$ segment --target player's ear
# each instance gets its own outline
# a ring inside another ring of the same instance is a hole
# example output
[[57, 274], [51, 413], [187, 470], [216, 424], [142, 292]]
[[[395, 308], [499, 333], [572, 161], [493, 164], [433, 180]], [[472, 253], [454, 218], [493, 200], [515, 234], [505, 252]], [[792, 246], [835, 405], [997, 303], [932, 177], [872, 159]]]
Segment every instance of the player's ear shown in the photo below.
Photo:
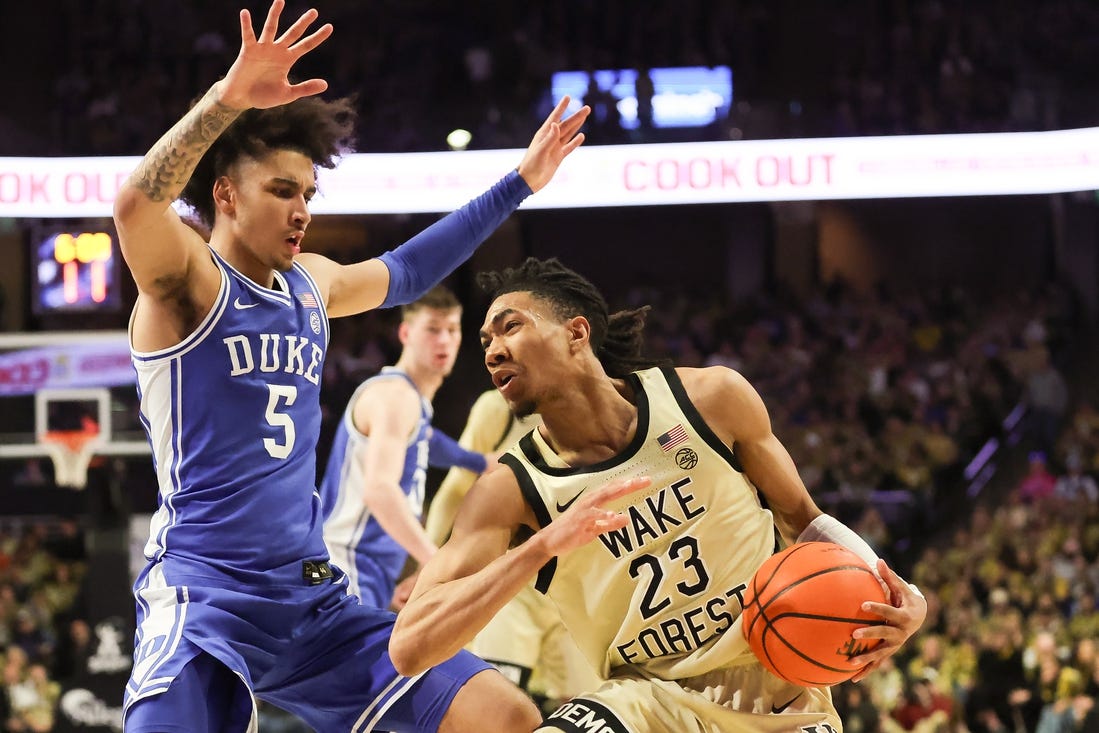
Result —
[[570, 346], [575, 350], [586, 346], [590, 343], [591, 331], [590, 322], [583, 316], [579, 315], [571, 318], [566, 321], [565, 326], [569, 339]]
[[236, 201], [235, 190], [232, 182], [228, 176], [222, 175], [216, 179], [213, 188], [213, 199], [215, 207], [217, 211], [224, 214], [231, 215], [235, 213], [235, 203]]

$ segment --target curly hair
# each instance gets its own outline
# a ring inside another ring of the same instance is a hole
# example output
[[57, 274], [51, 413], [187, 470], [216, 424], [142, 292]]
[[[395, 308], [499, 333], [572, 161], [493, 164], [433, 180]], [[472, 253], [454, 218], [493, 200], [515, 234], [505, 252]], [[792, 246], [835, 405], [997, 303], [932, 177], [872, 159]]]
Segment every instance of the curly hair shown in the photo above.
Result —
[[667, 360], [655, 359], [643, 355], [645, 318], [651, 306], [609, 313], [607, 301], [592, 283], [554, 258], [543, 260], [530, 257], [517, 267], [491, 272], [482, 272], [477, 275], [477, 285], [494, 299], [508, 292], [526, 291], [550, 304], [555, 315], [562, 320], [580, 315], [586, 318], [591, 326], [591, 347], [609, 376], [619, 378], [639, 369], [671, 365]]
[[356, 114], [353, 97], [346, 97], [330, 101], [315, 97], [305, 97], [288, 104], [266, 109], [249, 109], [242, 113], [216, 140], [199, 162], [179, 198], [192, 209], [206, 226], [213, 226], [215, 210], [212, 192], [215, 181], [243, 157], [257, 159], [274, 150], [287, 149], [297, 151], [310, 158], [316, 167], [335, 168], [339, 156], [352, 150]]

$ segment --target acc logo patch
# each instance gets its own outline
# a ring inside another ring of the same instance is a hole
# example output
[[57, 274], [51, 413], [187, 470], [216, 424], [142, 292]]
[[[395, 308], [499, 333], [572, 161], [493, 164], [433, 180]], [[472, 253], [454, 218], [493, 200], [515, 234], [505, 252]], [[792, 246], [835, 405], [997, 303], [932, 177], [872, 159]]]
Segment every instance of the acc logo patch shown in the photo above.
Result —
[[680, 468], [686, 470], [692, 469], [698, 464], [698, 455], [692, 448], [681, 448], [675, 455], [675, 461]]
[[310, 322], [310, 326], [315, 334], [321, 334], [321, 326], [320, 317], [317, 311], [312, 311], [309, 318]]

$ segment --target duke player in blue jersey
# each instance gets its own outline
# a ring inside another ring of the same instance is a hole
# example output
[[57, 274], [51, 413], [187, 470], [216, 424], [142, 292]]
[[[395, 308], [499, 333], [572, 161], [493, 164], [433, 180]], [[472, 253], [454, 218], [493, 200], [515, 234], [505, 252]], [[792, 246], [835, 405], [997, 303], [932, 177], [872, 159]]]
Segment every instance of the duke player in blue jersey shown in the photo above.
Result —
[[[395, 617], [348, 595], [346, 577], [330, 566], [322, 535], [320, 498], [315, 488], [315, 450], [320, 421], [320, 379], [329, 335], [328, 318], [411, 302], [452, 271], [527, 195], [547, 184], [561, 162], [584, 138], [578, 131], [587, 111], [564, 120], [560, 105], [539, 129], [517, 168], [481, 196], [382, 257], [347, 266], [302, 251], [317, 166], [331, 167], [351, 133], [352, 108], [346, 100], [326, 102], [314, 97], [327, 88], [320, 78], [291, 85], [289, 68], [332, 34], [331, 24], [309, 31], [318, 14], [312, 9], [280, 33], [281, 0], [274, 1], [257, 38], [248, 10], [240, 11], [241, 51], [226, 75], [152, 147], [118, 194], [114, 213], [123, 253], [139, 290], [129, 329], [143, 420], [153, 451], [161, 496], [145, 551], [148, 563], [135, 585], [138, 617], [134, 665], [124, 701], [126, 731], [255, 731], [256, 697], [293, 712], [317, 731], [530, 731], [540, 718], [532, 702], [479, 659], [460, 653], [421, 675], [400, 677], [385, 650]], [[190, 204], [211, 229], [208, 243], [181, 220], [171, 203], [178, 197]]]
[[324, 517], [324, 538], [332, 561], [347, 573], [349, 589], [367, 605], [382, 608], [390, 607], [399, 576], [409, 556], [422, 566], [437, 550], [421, 524], [427, 468], [460, 466], [480, 474], [495, 457], [468, 450], [431, 425], [433, 397], [453, 368], [461, 342], [461, 304], [452, 292], [440, 284], [413, 303], [403, 306], [398, 335], [403, 348], [397, 363], [363, 382], [352, 396], [338, 426], [320, 490]]

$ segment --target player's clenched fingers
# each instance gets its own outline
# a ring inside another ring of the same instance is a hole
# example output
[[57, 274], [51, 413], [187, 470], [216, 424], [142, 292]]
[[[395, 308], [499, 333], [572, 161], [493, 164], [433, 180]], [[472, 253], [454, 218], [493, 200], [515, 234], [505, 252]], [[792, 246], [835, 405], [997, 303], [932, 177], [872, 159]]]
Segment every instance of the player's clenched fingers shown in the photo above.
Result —
[[925, 613], [925, 602], [907, 589], [903, 592], [910, 595], [901, 596], [900, 605], [884, 604], [868, 601], [863, 604], [862, 609], [882, 617], [889, 626], [895, 628], [906, 637], [916, 632], [922, 624]]
[[881, 617], [888, 623], [899, 623], [904, 621], [905, 615], [897, 608], [890, 604], [871, 601], [866, 601], [861, 605], [862, 610]]
[[907, 639], [907, 635], [903, 629], [887, 624], [880, 624], [878, 625], [868, 626], [857, 629], [852, 632], [852, 638], [859, 640], [874, 640], [879, 639], [884, 642], [883, 646], [891, 646], [898, 647]]
[[856, 665], [864, 665], [859, 674], [865, 676], [863, 673], [868, 671], [866, 667], [872, 667], [876, 666], [885, 659], [889, 657], [896, 652], [897, 646], [886, 644], [881, 644], [873, 649], [851, 658], [850, 662]]
[[897, 575], [888, 565], [885, 560], [879, 558], [877, 566], [878, 575], [889, 591], [889, 597], [894, 601], [894, 605], [898, 605], [904, 598], [906, 594], [910, 594], [911, 590], [906, 582]]

